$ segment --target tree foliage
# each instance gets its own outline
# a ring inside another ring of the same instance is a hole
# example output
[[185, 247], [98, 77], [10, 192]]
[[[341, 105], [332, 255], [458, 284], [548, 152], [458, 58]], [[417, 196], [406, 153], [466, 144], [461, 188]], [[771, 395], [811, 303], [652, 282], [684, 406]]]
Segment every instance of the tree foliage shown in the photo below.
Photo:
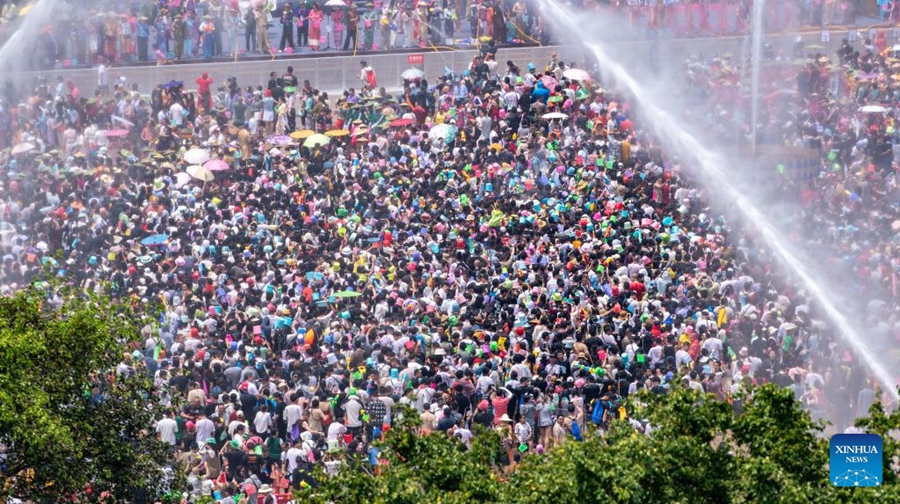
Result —
[[380, 445], [385, 463], [374, 470], [343, 470], [335, 477], [320, 476], [321, 486], [303, 496], [317, 502], [413, 503], [420, 502], [580, 503], [585, 502], [650, 503], [803, 503], [900, 502], [900, 488], [893, 463], [900, 447], [897, 439], [887, 434], [900, 428], [900, 413], [885, 414], [878, 405], [872, 408], [871, 416], [858, 422], [864, 430], [884, 436], [885, 484], [877, 488], [836, 488], [829, 483], [829, 441], [822, 434], [823, 426], [812, 421], [793, 398], [792, 391], [770, 385], [754, 389], [752, 397], [744, 402], [742, 414], [736, 417], [730, 404], [678, 388], [666, 396], [644, 395], [627, 405], [633, 417], [647, 420], [652, 427], [650, 436], [636, 431], [626, 420], [615, 421], [605, 435], [587, 436], [585, 442], [570, 441], [542, 455], [528, 455], [517, 469], [505, 475], [493, 462], [500, 439], [491, 433], [475, 437], [471, 451], [463, 451], [457, 442], [443, 435], [415, 436], [408, 425], [391, 431]]
[[130, 500], [136, 490], [156, 494], [154, 487], [162, 481], [160, 472], [168, 456], [153, 432], [153, 422], [160, 412], [151, 399], [152, 382], [146, 375], [132, 376], [116, 375], [115, 367], [140, 334], [133, 325], [134, 315], [127, 308], [99, 294], [76, 294], [45, 286], [31, 288], [12, 297], [0, 298], [0, 447], [4, 458], [0, 467], [0, 501], [9, 496], [55, 502], [71, 497], [108, 493], [108, 502]]

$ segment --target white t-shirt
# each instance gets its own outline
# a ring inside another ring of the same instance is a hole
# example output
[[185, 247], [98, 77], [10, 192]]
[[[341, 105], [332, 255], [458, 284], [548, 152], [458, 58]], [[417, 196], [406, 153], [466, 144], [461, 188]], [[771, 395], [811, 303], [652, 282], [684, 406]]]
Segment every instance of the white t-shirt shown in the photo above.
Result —
[[333, 422], [328, 426], [327, 435], [327, 441], [335, 441], [339, 440], [341, 436], [347, 432], [346, 426], [339, 422]]
[[196, 421], [196, 425], [197, 439], [204, 441], [215, 434], [215, 425], [210, 419], [206, 418], [202, 418]]
[[289, 404], [284, 411], [284, 416], [286, 423], [287, 429], [289, 433], [295, 423], [299, 422], [302, 416], [303, 412], [302, 407], [296, 404]]
[[258, 411], [254, 419], [254, 425], [257, 432], [263, 434], [268, 433], [268, 430], [272, 423], [271, 415], [267, 412], [263, 411]]
[[171, 418], [164, 418], [158, 422], [156, 430], [159, 435], [162, 442], [172, 445], [176, 445], [176, 434], [178, 427], [177, 422]]

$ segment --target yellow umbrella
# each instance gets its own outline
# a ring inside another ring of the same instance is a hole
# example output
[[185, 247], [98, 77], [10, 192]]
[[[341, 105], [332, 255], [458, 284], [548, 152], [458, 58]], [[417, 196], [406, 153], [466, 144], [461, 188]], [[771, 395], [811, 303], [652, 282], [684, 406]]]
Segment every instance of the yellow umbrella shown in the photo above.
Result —
[[305, 139], [315, 134], [314, 130], [310, 130], [300, 130], [292, 132], [290, 135], [291, 138], [296, 140]]
[[355, 136], [359, 136], [364, 134], [368, 132], [368, 128], [365, 126], [358, 126], [354, 131], [352, 135]]
[[341, 129], [337, 129], [333, 130], [325, 131], [325, 135], [329, 137], [340, 137], [345, 136], [350, 134], [351, 133], [347, 130]]
[[320, 134], [315, 134], [306, 139], [303, 144], [304, 147], [311, 148], [318, 146], [325, 145], [329, 143], [331, 139], [327, 136]]

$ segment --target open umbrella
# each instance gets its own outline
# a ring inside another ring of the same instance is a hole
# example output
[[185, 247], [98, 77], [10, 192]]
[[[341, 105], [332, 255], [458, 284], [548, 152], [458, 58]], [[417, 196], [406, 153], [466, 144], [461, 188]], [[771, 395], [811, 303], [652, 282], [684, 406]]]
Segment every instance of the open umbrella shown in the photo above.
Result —
[[185, 153], [183, 159], [187, 162], [196, 165], [201, 165], [210, 159], [210, 155], [209, 151], [203, 149], [197, 148], [192, 148]]
[[389, 124], [390, 127], [403, 127], [408, 126], [414, 123], [414, 120], [409, 118], [401, 118], [392, 120]]
[[449, 143], [453, 138], [456, 134], [457, 130], [454, 126], [447, 124], [443, 123], [434, 126], [429, 132], [429, 136], [432, 138], [437, 138], [442, 139], [446, 142]]
[[303, 144], [304, 147], [311, 148], [328, 144], [331, 138], [322, 134], [314, 134], [306, 139]]
[[184, 172], [180, 172], [175, 174], [176, 184], [175, 182], [176, 187], [180, 188], [186, 185], [190, 182], [192, 178], [190, 174]]
[[315, 134], [314, 130], [310, 130], [300, 130], [292, 132], [290, 135], [291, 138], [297, 140], [305, 139]]
[[23, 154], [35, 149], [35, 145], [29, 142], [22, 142], [13, 147], [12, 151], [11, 151], [13, 155]]
[[155, 246], [163, 244], [169, 239], [169, 235], [163, 234], [157, 234], [145, 238], [139, 242], [143, 245], [148, 246]]
[[130, 132], [126, 129], [114, 129], [110, 130], [106, 130], [106, 136], [109, 138], [120, 137], [124, 137]]
[[286, 145], [292, 143], [292, 137], [285, 135], [272, 135], [267, 138], [268, 142], [274, 145]]
[[869, 105], [859, 108], [860, 112], [865, 113], [884, 113], [888, 111], [885, 107], [878, 105]]
[[192, 177], [199, 180], [206, 182], [214, 180], [214, 176], [212, 172], [206, 168], [202, 166], [198, 165], [192, 165], [187, 167], [186, 172]]
[[411, 68], [404, 71], [401, 75], [402, 78], [406, 80], [415, 80], [424, 79], [425, 75], [424, 71], [416, 68]]
[[541, 82], [545, 85], [544, 86], [552, 90], [558, 83], [557, 79], [554, 77], [550, 75], [546, 75], [541, 78]]
[[326, 136], [334, 138], [335, 137], [340, 137], [349, 135], [351, 133], [347, 130], [343, 129], [335, 129], [333, 130], [329, 130], [324, 133]]
[[351, 298], [360, 296], [363, 295], [359, 292], [349, 290], [345, 290], [334, 294], [333, 297], [336, 298]]
[[170, 82], [162, 85], [160, 86], [164, 89], [170, 89], [175, 88], [181, 86], [183, 86], [183, 82], [179, 81], [171, 80]]
[[352, 136], [356, 137], [364, 134], [368, 132], [368, 128], [365, 126], [359, 126], [353, 131]]
[[557, 119], [567, 119], [568, 115], [564, 113], [560, 112], [553, 112], [545, 114], [541, 117], [544, 119], [550, 120]]
[[217, 171], [224, 171], [229, 169], [230, 167], [228, 163], [221, 159], [212, 159], [204, 163], [203, 167], [207, 169], [212, 172]]
[[588, 72], [584, 70], [575, 68], [570, 68], [565, 70], [563, 74], [564, 77], [571, 80], [581, 81], [585, 81], [590, 80], [590, 76]]
[[346, 3], [342, 0], [328, 0], [324, 5], [327, 7], [346, 7]]

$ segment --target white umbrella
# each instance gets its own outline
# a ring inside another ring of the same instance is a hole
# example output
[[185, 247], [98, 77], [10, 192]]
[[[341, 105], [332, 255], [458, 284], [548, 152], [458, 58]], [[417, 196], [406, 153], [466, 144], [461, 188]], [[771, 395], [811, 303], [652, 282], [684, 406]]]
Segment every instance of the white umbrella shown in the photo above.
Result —
[[324, 5], [327, 7], [346, 7], [344, 0], [328, 0]]
[[590, 76], [587, 71], [580, 69], [574, 68], [570, 68], [565, 70], [563, 74], [564, 77], [571, 80], [581, 81], [585, 81], [590, 80]]
[[560, 112], [553, 112], [545, 114], [541, 117], [544, 119], [550, 120], [555, 119], [567, 119], [568, 115], [564, 113]]
[[201, 165], [210, 159], [210, 154], [207, 150], [198, 148], [194, 148], [189, 150], [185, 153], [183, 158], [185, 161], [194, 165]]
[[877, 105], [868, 105], [860, 108], [860, 112], [865, 113], [884, 113], [888, 111], [885, 107]]
[[13, 155], [23, 154], [35, 149], [35, 145], [29, 142], [22, 142], [13, 147], [12, 151], [11, 151]]
[[213, 173], [208, 169], [200, 165], [192, 165], [187, 167], [186, 172], [192, 177], [205, 182], [212, 181], [214, 177]]
[[406, 80], [411, 80], [422, 79], [425, 77], [425, 73], [421, 70], [416, 68], [411, 68], [404, 71], [401, 75], [402, 78]]
[[192, 178], [190, 174], [184, 172], [180, 172], [175, 174], [176, 184], [175, 182], [176, 187], [180, 188], [188, 184]]
[[439, 138], [449, 143], [456, 134], [457, 130], [454, 126], [447, 124], [442, 123], [434, 126], [429, 132], [429, 137], [434, 139]]

